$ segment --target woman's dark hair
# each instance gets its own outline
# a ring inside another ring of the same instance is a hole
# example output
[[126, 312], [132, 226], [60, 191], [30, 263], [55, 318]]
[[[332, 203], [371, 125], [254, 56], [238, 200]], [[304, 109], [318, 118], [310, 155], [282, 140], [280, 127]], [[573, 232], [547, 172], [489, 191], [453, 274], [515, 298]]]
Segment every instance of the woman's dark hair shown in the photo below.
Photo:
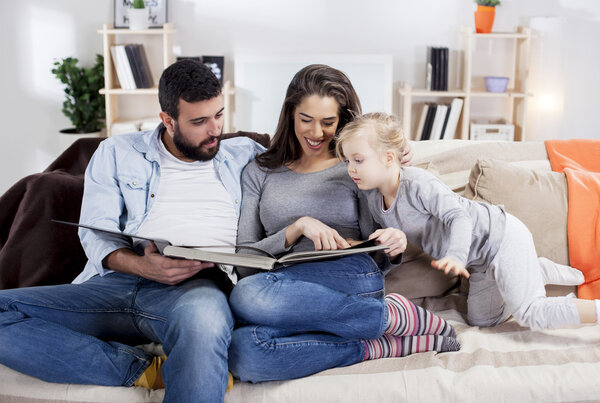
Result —
[[[295, 135], [293, 115], [296, 107], [301, 103], [304, 98], [313, 95], [317, 95], [321, 97], [332, 97], [337, 101], [339, 118], [336, 134], [350, 121], [357, 115], [361, 115], [361, 107], [359, 99], [348, 77], [342, 72], [329, 66], [318, 64], [313, 64], [303, 68], [294, 76], [288, 87], [276, 130], [269, 147], [266, 152], [256, 158], [258, 164], [264, 168], [273, 169], [294, 161], [300, 158], [302, 151], [301, 147]], [[329, 148], [333, 155], [335, 148], [335, 141], [331, 141]]]
[[210, 68], [199, 62], [189, 59], [184, 59], [171, 65], [163, 71], [159, 81], [159, 101], [162, 111], [166, 112], [174, 119], [178, 119], [178, 104], [180, 98], [187, 102], [196, 102], [211, 99], [221, 94], [221, 86], [219, 81]]

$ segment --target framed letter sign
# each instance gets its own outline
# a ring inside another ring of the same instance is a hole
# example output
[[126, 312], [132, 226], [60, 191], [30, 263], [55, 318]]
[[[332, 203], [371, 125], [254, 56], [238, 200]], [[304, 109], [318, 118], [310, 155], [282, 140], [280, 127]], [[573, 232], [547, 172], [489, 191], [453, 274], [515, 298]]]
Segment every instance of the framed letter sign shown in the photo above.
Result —
[[[163, 24], [167, 22], [167, 0], [145, 0], [145, 6], [149, 13], [149, 20], [148, 26], [151, 28], [159, 28], [163, 26]], [[133, 0], [114, 0], [114, 28], [129, 28], [128, 10], [132, 8]]]

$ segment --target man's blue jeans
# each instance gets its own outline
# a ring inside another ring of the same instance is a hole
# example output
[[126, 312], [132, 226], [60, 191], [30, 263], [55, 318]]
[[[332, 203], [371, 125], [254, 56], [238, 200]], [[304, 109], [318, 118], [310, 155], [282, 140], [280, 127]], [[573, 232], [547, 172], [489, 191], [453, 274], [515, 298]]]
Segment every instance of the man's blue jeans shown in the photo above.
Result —
[[383, 275], [373, 260], [366, 253], [333, 260], [299, 264], [272, 272], [255, 274], [239, 281], [230, 296], [230, 305], [237, 319], [247, 325], [237, 328], [233, 335], [229, 359], [230, 372], [244, 381], [257, 382], [271, 380], [291, 379], [309, 375], [330, 368], [350, 365], [361, 361], [365, 353], [361, 339], [379, 338], [384, 332], [387, 319], [387, 308], [383, 299], [384, 289]]
[[50, 382], [126, 386], [131, 386], [151, 362], [153, 356], [131, 346], [151, 342], [162, 343], [167, 359], [163, 365], [163, 378], [166, 385], [165, 402], [223, 402], [228, 379], [227, 354], [233, 327], [233, 318], [225, 295], [210, 279], [193, 279], [176, 286], [170, 286], [137, 277], [119, 273], [112, 273], [103, 277], [97, 276], [83, 283], [7, 290], [0, 291], [0, 363], [18, 371]]

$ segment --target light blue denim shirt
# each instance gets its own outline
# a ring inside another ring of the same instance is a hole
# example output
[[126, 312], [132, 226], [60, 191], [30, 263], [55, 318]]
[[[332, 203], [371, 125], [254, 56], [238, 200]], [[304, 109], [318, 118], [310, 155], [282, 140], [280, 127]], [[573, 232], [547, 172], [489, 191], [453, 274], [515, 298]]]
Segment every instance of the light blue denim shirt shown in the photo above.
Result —
[[[162, 123], [153, 131], [112, 136], [101, 143], [91, 159], [85, 174], [84, 191], [81, 210], [80, 223], [135, 234], [146, 218], [153, 205], [160, 180], [160, 170], [158, 150], [160, 134], [164, 127]], [[246, 164], [265, 149], [246, 136], [222, 140], [219, 151], [213, 160], [217, 172], [225, 188], [230, 194], [239, 217], [242, 196], [240, 183], [241, 173]], [[104, 275], [113, 271], [102, 267], [102, 260], [109, 254], [118, 249], [132, 246], [127, 241], [116, 236], [111, 236], [80, 228], [79, 236], [88, 261], [83, 271], [72, 283], [81, 283], [98, 274]]]

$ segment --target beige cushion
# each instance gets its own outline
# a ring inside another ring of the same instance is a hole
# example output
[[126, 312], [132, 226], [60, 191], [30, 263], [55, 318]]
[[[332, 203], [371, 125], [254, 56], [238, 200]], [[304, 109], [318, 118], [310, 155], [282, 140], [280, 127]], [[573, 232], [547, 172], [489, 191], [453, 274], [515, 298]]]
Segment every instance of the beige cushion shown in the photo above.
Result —
[[471, 170], [469, 181], [464, 193], [465, 197], [474, 200], [503, 205], [507, 212], [519, 218], [531, 231], [536, 247], [539, 256], [543, 256], [561, 264], [568, 264], [567, 221], [568, 202], [567, 193], [567, 183], [564, 174], [520, 167], [496, 160], [479, 160]]
[[396, 292], [410, 299], [427, 297], [442, 296], [454, 288], [458, 283], [457, 277], [445, 274], [431, 267], [430, 263], [432, 258], [417, 247], [409, 243], [407, 249], [403, 254], [402, 263], [387, 274], [385, 278], [385, 293]]
[[441, 175], [471, 169], [476, 162], [481, 159], [493, 159], [511, 162], [537, 160], [548, 160], [547, 153], [543, 142], [513, 142], [453, 140], [427, 140], [429, 141], [410, 142], [414, 152], [414, 164], [417, 165], [423, 162], [430, 162], [434, 164]]

